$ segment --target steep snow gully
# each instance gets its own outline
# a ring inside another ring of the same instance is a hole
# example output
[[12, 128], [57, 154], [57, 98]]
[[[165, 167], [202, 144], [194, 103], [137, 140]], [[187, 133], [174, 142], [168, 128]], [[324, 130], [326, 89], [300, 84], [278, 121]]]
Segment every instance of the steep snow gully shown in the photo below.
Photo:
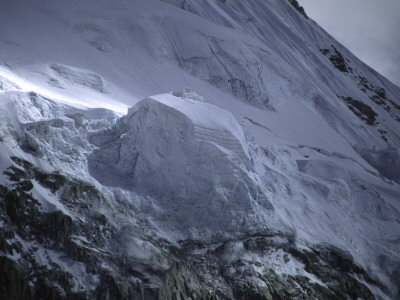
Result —
[[164, 0], [96, 1], [4, 0], [0, 15], [0, 299], [400, 299], [400, 89], [364, 64], [311, 20], [295, 0], [240, 1], [236, 0]]

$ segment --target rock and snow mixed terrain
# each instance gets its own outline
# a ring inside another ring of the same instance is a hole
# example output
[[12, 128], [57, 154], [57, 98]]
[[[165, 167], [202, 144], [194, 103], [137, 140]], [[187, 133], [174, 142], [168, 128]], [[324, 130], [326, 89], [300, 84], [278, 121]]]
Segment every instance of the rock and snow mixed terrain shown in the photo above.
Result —
[[182, 0], [83, 1], [5, 0], [0, 15], [0, 299], [372, 299], [395, 299], [400, 297], [400, 89], [365, 65], [306, 16], [296, 1]]

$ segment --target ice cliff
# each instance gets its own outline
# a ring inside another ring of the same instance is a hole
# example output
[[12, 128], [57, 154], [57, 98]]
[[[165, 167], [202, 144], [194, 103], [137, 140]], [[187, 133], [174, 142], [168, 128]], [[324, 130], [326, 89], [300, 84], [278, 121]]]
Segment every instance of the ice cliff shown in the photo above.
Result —
[[[89, 172], [104, 185], [117, 187], [153, 197], [171, 215], [170, 219], [179, 219], [179, 229], [187, 228], [191, 230], [217, 232], [225, 231], [232, 232], [245, 230], [242, 223], [250, 220], [255, 213], [254, 207], [260, 192], [253, 172], [249, 149], [241, 127], [231, 113], [211, 104], [205, 102], [193, 92], [186, 89], [181, 92], [158, 95], [142, 100], [128, 110], [128, 114], [120, 119], [110, 132], [92, 137], [99, 147], [89, 158]], [[203, 238], [200, 233], [196, 238]]]

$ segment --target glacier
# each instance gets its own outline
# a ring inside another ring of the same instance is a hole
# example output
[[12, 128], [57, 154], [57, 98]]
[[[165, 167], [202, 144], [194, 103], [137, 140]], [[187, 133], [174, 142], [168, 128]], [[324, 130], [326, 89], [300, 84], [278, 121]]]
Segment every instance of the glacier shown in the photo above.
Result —
[[[231, 113], [203, 101], [191, 91], [186, 90], [181, 92], [153, 96], [139, 102], [129, 110], [127, 115], [118, 120], [111, 132], [103, 133], [93, 137], [98, 147], [89, 158], [88, 165], [90, 174], [102, 184], [132, 191], [155, 198], [159, 206], [163, 207], [168, 214], [169, 221], [182, 230], [187, 229], [191, 231], [215, 231], [236, 233], [241, 230], [240, 224], [249, 221], [251, 215], [256, 214], [252, 204], [259, 197], [258, 187], [251, 170], [251, 161], [249, 151], [242, 129]], [[203, 233], [199, 233], [189, 237], [204, 239]], [[258, 221], [253, 221], [255, 228]], [[177, 98], [174, 94], [181, 95]]]
[[80, 1], [18, 1], [5, 0], [0, 16], [0, 299], [395, 299], [399, 298], [400, 201], [399, 177], [400, 117], [400, 88], [367, 66], [304, 14], [294, 1], [184, 0]]

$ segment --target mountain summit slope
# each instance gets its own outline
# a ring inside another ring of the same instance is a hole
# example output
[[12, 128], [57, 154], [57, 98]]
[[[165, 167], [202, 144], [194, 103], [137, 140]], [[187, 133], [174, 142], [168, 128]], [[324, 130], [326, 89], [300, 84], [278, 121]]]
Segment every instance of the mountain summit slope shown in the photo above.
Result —
[[307, 17], [296, 1], [182, 0], [82, 1], [4, 0], [0, 17], [0, 299], [399, 299], [400, 273], [400, 89], [366, 65]]

